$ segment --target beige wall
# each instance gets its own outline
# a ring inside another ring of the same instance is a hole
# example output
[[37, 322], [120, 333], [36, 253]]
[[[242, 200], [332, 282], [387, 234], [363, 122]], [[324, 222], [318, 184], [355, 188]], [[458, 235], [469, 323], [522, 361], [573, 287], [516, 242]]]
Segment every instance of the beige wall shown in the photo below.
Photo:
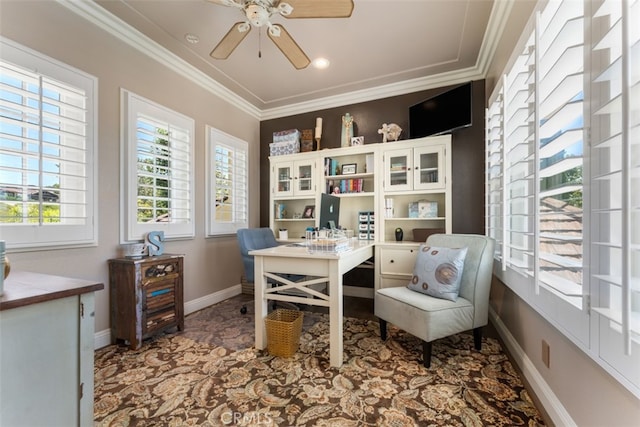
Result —
[[[107, 260], [118, 255], [120, 218], [119, 209], [122, 198], [120, 190], [120, 120], [119, 115], [120, 89], [124, 88], [195, 119], [195, 211], [196, 239], [166, 243], [166, 253], [185, 253], [185, 279], [184, 300], [188, 302], [240, 283], [242, 265], [235, 236], [205, 239], [205, 125], [210, 125], [249, 142], [250, 146], [250, 171], [259, 171], [259, 121], [103, 31], [53, 1], [0, 1], [0, 35], [96, 76], [99, 81], [98, 161], [99, 175], [99, 243], [97, 247], [78, 249], [13, 253], [9, 255], [13, 269], [84, 278], [103, 282], [106, 290], [96, 293], [96, 332], [109, 329], [109, 308]], [[251, 173], [251, 224], [258, 225], [259, 173]]]
[[[608, 426], [615, 427], [640, 425], [640, 401], [588, 356], [507, 287], [497, 280], [493, 283], [490, 304], [492, 308], [518, 344], [574, 422], [579, 426]], [[529, 18], [535, 2], [522, 0], [515, 2], [506, 28], [488, 72], [486, 83], [486, 96], [490, 97]], [[550, 365], [548, 369], [542, 362], [542, 339], [550, 345]]]

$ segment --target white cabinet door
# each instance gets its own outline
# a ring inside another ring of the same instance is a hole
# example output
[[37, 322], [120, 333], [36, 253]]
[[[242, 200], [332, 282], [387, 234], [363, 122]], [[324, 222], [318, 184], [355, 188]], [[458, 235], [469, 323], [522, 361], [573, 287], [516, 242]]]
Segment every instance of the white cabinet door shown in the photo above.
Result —
[[446, 174], [444, 161], [445, 149], [444, 145], [439, 145], [428, 147], [415, 147], [413, 153], [413, 190], [423, 190], [440, 189], [445, 188], [445, 178]]
[[394, 192], [404, 191], [440, 189], [445, 188], [445, 172], [444, 167], [445, 145], [433, 145], [428, 146], [386, 151], [384, 155], [384, 162], [385, 176], [384, 187], [385, 191]]
[[316, 160], [309, 160], [273, 162], [272, 173], [273, 193], [275, 197], [315, 196], [316, 186]]
[[[51, 426], [79, 426], [79, 388], [80, 383], [79, 368], [79, 296], [71, 296], [66, 298], [0, 311], [0, 394], [2, 398], [0, 416], [0, 426], [33, 426], [45, 424]], [[87, 390], [89, 396], [93, 396], [93, 390]]]
[[384, 155], [384, 191], [407, 191], [413, 189], [413, 149], [399, 149], [386, 151]]

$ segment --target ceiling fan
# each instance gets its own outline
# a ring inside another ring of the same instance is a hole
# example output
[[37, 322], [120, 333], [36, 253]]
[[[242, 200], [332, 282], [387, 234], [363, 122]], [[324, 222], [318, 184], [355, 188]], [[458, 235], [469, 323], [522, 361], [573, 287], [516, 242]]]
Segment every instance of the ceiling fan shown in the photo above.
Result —
[[259, 27], [268, 26], [267, 33], [269, 37], [283, 53], [296, 69], [305, 69], [311, 61], [286, 30], [281, 25], [271, 23], [271, 18], [275, 13], [291, 19], [298, 18], [331, 18], [350, 17], [354, 7], [353, 0], [289, 0], [285, 1], [275, 0], [207, 0], [213, 3], [237, 8], [242, 10], [247, 20], [235, 23], [209, 55], [216, 59], [226, 59], [249, 33], [252, 26]]

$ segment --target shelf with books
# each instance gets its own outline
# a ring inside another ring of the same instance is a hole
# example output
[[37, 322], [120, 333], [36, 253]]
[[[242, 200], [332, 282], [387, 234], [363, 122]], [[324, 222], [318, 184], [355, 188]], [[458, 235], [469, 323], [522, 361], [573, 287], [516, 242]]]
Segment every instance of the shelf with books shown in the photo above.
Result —
[[370, 173], [360, 173], [362, 174], [345, 175], [325, 176], [325, 186], [324, 191], [328, 194], [349, 194], [356, 193], [371, 194], [375, 191], [374, 174]]

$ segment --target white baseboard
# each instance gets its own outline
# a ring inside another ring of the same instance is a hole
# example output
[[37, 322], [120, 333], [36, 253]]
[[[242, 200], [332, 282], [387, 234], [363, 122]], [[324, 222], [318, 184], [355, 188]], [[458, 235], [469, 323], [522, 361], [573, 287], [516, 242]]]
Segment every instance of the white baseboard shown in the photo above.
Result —
[[[185, 315], [198, 311], [237, 295], [241, 293], [241, 285], [239, 284], [214, 293], [189, 301], [184, 304], [184, 309]], [[107, 346], [111, 344], [111, 332], [109, 328], [105, 330], [99, 331], [94, 334], [94, 349], [98, 349]]]
[[184, 309], [185, 311], [185, 315], [198, 311], [225, 300], [240, 294], [242, 285], [238, 284], [222, 290], [199, 298], [185, 303]]
[[530, 359], [520, 346], [501, 319], [497, 316], [496, 312], [490, 307], [489, 314], [492, 322], [496, 330], [501, 337], [510, 354], [518, 365], [528, 382], [536, 396], [555, 425], [571, 427], [577, 425], [573, 420], [560, 401], [544, 379]]

